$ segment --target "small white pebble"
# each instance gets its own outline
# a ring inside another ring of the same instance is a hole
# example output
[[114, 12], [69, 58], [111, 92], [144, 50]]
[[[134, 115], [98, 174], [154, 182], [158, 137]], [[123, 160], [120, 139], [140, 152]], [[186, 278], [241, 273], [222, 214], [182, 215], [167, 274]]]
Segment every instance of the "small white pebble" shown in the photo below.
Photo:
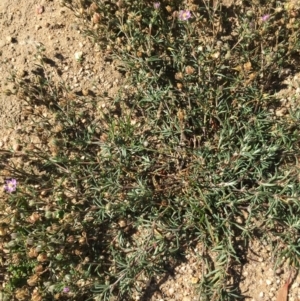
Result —
[[259, 294], [259, 298], [263, 298], [264, 296], [264, 292], [260, 292]]
[[295, 282], [294, 282], [291, 287], [293, 289], [298, 287], [299, 285], [299, 283]]
[[272, 284], [272, 280], [267, 279], [266, 282], [267, 285], [271, 285]]
[[17, 142], [14, 142], [12, 146], [12, 149], [15, 151], [19, 151], [21, 149], [21, 145]]
[[82, 59], [83, 53], [84, 52], [78, 51], [80, 52], [76, 52], [74, 55], [76, 60], [78, 61]]
[[44, 6], [40, 5], [39, 4], [36, 8], [36, 14], [42, 14], [44, 11]]

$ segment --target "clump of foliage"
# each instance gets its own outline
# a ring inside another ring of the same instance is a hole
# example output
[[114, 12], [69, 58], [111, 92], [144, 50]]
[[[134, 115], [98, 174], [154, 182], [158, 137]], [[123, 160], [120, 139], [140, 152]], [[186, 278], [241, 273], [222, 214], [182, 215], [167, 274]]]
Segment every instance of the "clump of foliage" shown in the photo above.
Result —
[[[85, 33], [101, 47], [109, 59], [118, 61], [131, 91], [122, 87], [117, 98], [78, 96], [62, 86], [54, 89], [51, 80], [42, 73], [31, 80], [14, 79], [20, 96], [32, 111], [28, 117], [35, 121], [31, 131], [38, 136], [40, 144], [27, 144], [21, 153], [7, 152], [2, 155], [1, 163], [10, 176], [18, 180], [19, 186], [9, 199], [10, 210], [4, 216], [11, 219], [5, 226], [5, 246], [11, 275], [10, 286], [12, 291], [27, 296], [34, 293], [47, 298], [97, 298], [107, 300], [113, 296], [121, 300], [130, 300], [133, 289], [143, 290], [142, 275], [148, 279], [173, 267], [188, 248], [200, 243], [204, 251], [198, 257], [202, 261], [204, 273], [199, 284], [200, 295], [205, 300], [235, 300], [238, 293], [230, 279], [230, 271], [244, 260], [239, 248], [246, 249], [249, 240], [255, 237], [263, 238], [273, 244], [277, 264], [282, 264], [284, 257], [293, 266], [299, 267], [299, 181], [297, 159], [299, 155], [299, 106], [291, 100], [284, 113], [274, 94], [279, 88], [287, 69], [291, 74], [298, 68], [299, 28], [298, 7], [274, 1], [265, 4], [258, 1], [225, 7], [221, 1], [138, 1], [62, 1], [85, 23]], [[12, 165], [14, 156], [22, 157], [21, 163]], [[22, 258], [26, 258], [22, 265], [14, 264]]]

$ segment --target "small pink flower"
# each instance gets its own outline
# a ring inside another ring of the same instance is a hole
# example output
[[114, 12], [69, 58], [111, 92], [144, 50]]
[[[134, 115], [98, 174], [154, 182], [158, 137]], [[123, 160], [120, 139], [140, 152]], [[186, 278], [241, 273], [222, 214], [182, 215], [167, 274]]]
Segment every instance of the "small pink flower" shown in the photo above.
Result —
[[63, 293], [68, 293], [70, 291], [69, 287], [64, 287], [63, 289]]
[[263, 16], [262, 15], [261, 19], [264, 23], [265, 22], [271, 17], [269, 16], [271, 15], [267, 14]]
[[178, 16], [179, 20], [184, 21], [186, 21], [191, 18], [191, 12], [188, 10], [180, 10]]
[[17, 183], [16, 179], [12, 178], [7, 180], [6, 181], [6, 185], [5, 183], [4, 189], [6, 192], [11, 193], [15, 191], [16, 191]]
[[160, 7], [160, 2], [155, 2], [153, 5], [154, 9], [158, 10]]

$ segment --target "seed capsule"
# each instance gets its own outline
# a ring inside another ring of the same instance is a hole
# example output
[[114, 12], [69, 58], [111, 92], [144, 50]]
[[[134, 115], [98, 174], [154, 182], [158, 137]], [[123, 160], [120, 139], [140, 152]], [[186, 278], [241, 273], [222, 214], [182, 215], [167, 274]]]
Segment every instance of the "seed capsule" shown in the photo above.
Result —
[[39, 276], [36, 274], [32, 275], [27, 281], [28, 285], [31, 286], [35, 286], [37, 283], [39, 279]]

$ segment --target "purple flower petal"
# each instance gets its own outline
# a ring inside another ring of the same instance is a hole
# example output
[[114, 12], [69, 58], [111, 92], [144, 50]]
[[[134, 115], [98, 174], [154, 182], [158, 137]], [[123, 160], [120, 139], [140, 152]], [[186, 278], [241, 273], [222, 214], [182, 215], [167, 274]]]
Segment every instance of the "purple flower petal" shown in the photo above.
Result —
[[11, 193], [15, 191], [16, 191], [17, 183], [16, 179], [12, 178], [7, 180], [6, 181], [6, 185], [5, 183], [4, 189], [6, 192]]
[[271, 15], [267, 14], [263, 16], [262, 15], [261, 19], [264, 23], [265, 22], [271, 17], [269, 16]]
[[160, 2], [155, 2], [153, 5], [154, 9], [158, 10], [160, 7]]
[[64, 293], [68, 293], [70, 291], [69, 287], [64, 287], [63, 290]]
[[185, 21], [191, 18], [191, 12], [188, 10], [180, 10], [178, 16], [179, 20], [184, 21]]

